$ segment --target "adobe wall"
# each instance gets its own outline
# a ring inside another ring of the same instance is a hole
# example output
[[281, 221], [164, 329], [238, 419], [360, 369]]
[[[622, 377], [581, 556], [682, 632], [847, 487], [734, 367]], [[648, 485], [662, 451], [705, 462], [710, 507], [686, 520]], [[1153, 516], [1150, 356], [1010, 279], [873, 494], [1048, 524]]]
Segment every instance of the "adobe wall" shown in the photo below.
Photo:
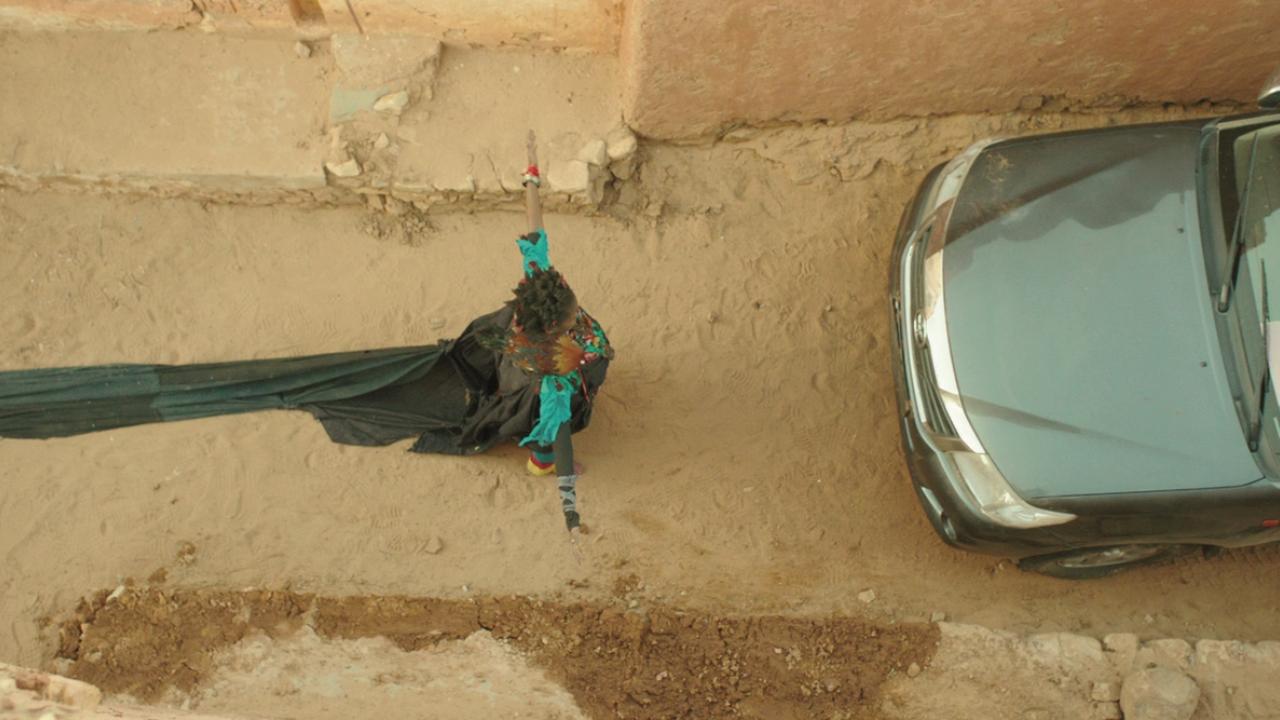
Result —
[[1251, 0], [1077, 0], [1070, 2], [1031, 0], [629, 0], [621, 44], [627, 122], [644, 135], [668, 139], [710, 133], [735, 123], [886, 118], [960, 112], [996, 112], [1037, 107], [1049, 97], [1087, 104], [1139, 101], [1193, 103], [1204, 99], [1253, 101], [1262, 81], [1280, 64], [1280, 3]]

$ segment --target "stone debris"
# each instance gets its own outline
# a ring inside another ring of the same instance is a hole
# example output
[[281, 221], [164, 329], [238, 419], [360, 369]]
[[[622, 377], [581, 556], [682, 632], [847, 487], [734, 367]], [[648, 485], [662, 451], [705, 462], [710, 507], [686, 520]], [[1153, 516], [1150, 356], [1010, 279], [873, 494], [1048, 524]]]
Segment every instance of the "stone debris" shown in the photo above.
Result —
[[347, 178], [359, 176], [362, 171], [360, 164], [355, 158], [349, 158], [345, 161], [341, 162], [335, 162], [331, 161], [325, 163], [326, 170], [334, 176], [341, 178]]
[[867, 589], [857, 594], [857, 599], [864, 604], [869, 604], [875, 601], [877, 596], [873, 589]]
[[907, 673], [908, 677], [915, 678], [919, 676], [921, 672], [921, 667], [917, 663], [913, 662], [908, 666]]
[[[931, 622], [936, 623], [944, 622], [947, 618], [946, 613], [938, 611], [931, 614], [930, 619]], [[828, 306], [828, 312], [829, 310], [830, 306]]]
[[374, 149], [383, 150], [390, 146], [391, 142], [388, 136], [384, 131], [378, 135], [373, 144]]
[[611, 131], [606, 140], [606, 150], [609, 161], [617, 161], [632, 157], [638, 148], [638, 140], [630, 129], [624, 127]]
[[608, 164], [609, 158], [607, 152], [605, 140], [596, 139], [589, 142], [582, 148], [578, 154], [577, 159], [592, 165], [599, 167], [604, 167]]
[[588, 192], [591, 186], [591, 173], [589, 164], [579, 160], [553, 161], [545, 174], [548, 187], [552, 191], [572, 194]]
[[1152, 640], [1146, 643], [1135, 653], [1134, 667], [1138, 669], [1153, 667], [1165, 667], [1184, 671], [1189, 669], [1193, 649], [1189, 643], [1181, 639], [1171, 638], [1167, 639]]
[[311, 57], [312, 53], [311, 47], [306, 43], [298, 40], [294, 45], [294, 52], [297, 57], [304, 59]]
[[1125, 720], [1190, 720], [1196, 709], [1200, 696], [1200, 689], [1196, 682], [1183, 673], [1164, 667], [1155, 667], [1136, 671], [1125, 678], [1120, 699], [1121, 709]]
[[409, 95], [407, 91], [401, 90], [381, 97], [374, 103], [373, 109], [378, 112], [384, 112], [396, 115], [400, 115], [409, 104]]
[[1140, 645], [1137, 635], [1130, 633], [1113, 633], [1103, 637], [1103, 645], [1105, 654], [1111, 662], [1115, 671], [1123, 675], [1128, 673], [1133, 669], [1135, 659]]
[[427, 540], [427, 541], [423, 548], [426, 553], [434, 555], [438, 554], [442, 551], [444, 546], [440, 536], [433, 536]]
[[446, 324], [446, 319], [442, 317], [432, 317], [429, 321], [429, 325], [431, 329], [436, 330], [443, 329]]
[[189, 541], [183, 541], [179, 543], [176, 555], [176, 559], [178, 563], [184, 566], [188, 566], [193, 565], [196, 559], [197, 549], [195, 545]]
[[14, 707], [31, 706], [33, 713], [41, 703], [54, 703], [58, 705], [81, 710], [92, 710], [98, 707], [102, 700], [102, 692], [96, 687], [84, 682], [60, 676], [0, 663], [0, 699], [7, 699]]
[[610, 132], [606, 140], [606, 151], [610, 161], [609, 171], [616, 177], [622, 180], [630, 179], [636, 171], [638, 162], [636, 152], [638, 145], [635, 135], [628, 129], [624, 127]]

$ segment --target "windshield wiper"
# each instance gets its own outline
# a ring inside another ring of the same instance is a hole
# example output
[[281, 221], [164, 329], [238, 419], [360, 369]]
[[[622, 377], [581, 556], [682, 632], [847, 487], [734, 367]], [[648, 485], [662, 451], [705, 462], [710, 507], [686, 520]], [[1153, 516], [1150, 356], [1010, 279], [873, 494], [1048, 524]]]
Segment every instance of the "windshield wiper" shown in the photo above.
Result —
[[1257, 148], [1260, 134], [1255, 132], [1251, 146], [1245, 183], [1232, 234], [1228, 251], [1229, 257], [1225, 265], [1217, 303], [1218, 313], [1226, 312], [1229, 308], [1235, 280], [1238, 276], [1238, 268], [1244, 246], [1244, 224], [1247, 217], [1246, 212], [1249, 200]]
[[1261, 383], [1257, 393], [1256, 414], [1250, 420], [1248, 442], [1250, 450], [1256, 452], [1259, 446], [1264, 410], [1264, 405], [1270, 383], [1269, 340], [1269, 304], [1265, 259], [1260, 259], [1260, 282], [1262, 297], [1261, 309], [1264, 356]]

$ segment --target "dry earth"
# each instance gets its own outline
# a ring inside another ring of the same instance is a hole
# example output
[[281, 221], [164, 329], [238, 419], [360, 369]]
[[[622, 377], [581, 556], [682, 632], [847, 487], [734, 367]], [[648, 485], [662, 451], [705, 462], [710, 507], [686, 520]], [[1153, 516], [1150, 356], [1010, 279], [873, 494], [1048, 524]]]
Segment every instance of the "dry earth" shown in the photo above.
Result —
[[[311, 595], [428, 597], [483, 607], [509, 595], [534, 596], [579, 609], [612, 597], [617, 578], [639, 577], [645, 601], [718, 624], [765, 613], [832, 625], [924, 621], [933, 613], [1001, 629], [1257, 640], [1278, 636], [1274, 604], [1280, 553], [1267, 548], [1136, 571], [1101, 582], [1072, 584], [1018, 572], [1009, 562], [951, 551], [935, 537], [913, 497], [899, 453], [890, 369], [885, 280], [894, 224], [925, 170], [978, 137], [1209, 113], [1215, 108], [1075, 112], [1051, 103], [1035, 111], [1006, 117], [948, 117], [884, 123], [736, 131], [712, 146], [644, 146], [640, 175], [612, 191], [604, 212], [548, 217], [554, 258], [619, 348], [594, 424], [577, 443], [588, 468], [579, 493], [590, 532], [581, 563], [568, 547], [551, 485], [523, 474], [518, 450], [464, 460], [334, 445], [305, 414], [272, 413], [136, 428], [47, 442], [0, 440], [0, 659], [37, 667], [51, 662], [58, 646], [54, 625], [86, 595], [164, 570], [169, 588], [238, 589], [247, 586]], [[10, 369], [111, 362], [189, 362], [304, 354], [427, 342], [459, 332], [470, 318], [502, 303], [519, 270], [512, 241], [523, 218], [502, 212], [375, 215], [356, 207], [228, 206], [187, 201], [0, 190], [0, 367]], [[589, 664], [558, 669], [566, 679], [604, 668]], [[530, 626], [582, 620], [541, 616]], [[129, 679], [93, 675], [110, 689]]]

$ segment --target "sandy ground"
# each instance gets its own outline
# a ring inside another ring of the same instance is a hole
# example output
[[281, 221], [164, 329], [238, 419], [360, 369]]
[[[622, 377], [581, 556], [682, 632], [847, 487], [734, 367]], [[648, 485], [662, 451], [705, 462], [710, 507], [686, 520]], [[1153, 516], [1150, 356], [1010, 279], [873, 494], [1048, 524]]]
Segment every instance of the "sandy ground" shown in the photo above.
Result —
[[[641, 174], [601, 216], [549, 216], [554, 259], [619, 349], [593, 425], [577, 442], [587, 469], [579, 495], [590, 533], [581, 564], [569, 550], [551, 484], [524, 475], [517, 449], [459, 459], [333, 445], [309, 416], [280, 412], [129, 429], [49, 442], [0, 440], [0, 659], [34, 667], [50, 662], [58, 641], [39, 619], [66, 613], [86, 594], [164, 570], [169, 586], [286, 589], [332, 595], [398, 595], [460, 599], [517, 594], [585, 601], [606, 596], [617, 577], [638, 577], [647, 598], [718, 616], [768, 613], [910, 622], [944, 611], [951, 619], [1016, 630], [1265, 639], [1280, 631], [1274, 608], [1280, 552], [1258, 549], [1082, 584], [1023, 574], [1006, 561], [952, 551], [935, 538], [912, 494], [899, 453], [891, 376], [885, 280], [892, 233], [903, 206], [926, 168], [980, 136], [1181, 115], [1181, 110], [1074, 116], [1048, 109], [1000, 119], [969, 117], [738, 133], [711, 147], [647, 146]], [[248, 207], [0, 190], [0, 367], [9, 369], [126, 361], [175, 363], [304, 354], [427, 342], [459, 332], [472, 316], [498, 307], [519, 275], [513, 240], [523, 218], [503, 212], [371, 218], [366, 210]]]

